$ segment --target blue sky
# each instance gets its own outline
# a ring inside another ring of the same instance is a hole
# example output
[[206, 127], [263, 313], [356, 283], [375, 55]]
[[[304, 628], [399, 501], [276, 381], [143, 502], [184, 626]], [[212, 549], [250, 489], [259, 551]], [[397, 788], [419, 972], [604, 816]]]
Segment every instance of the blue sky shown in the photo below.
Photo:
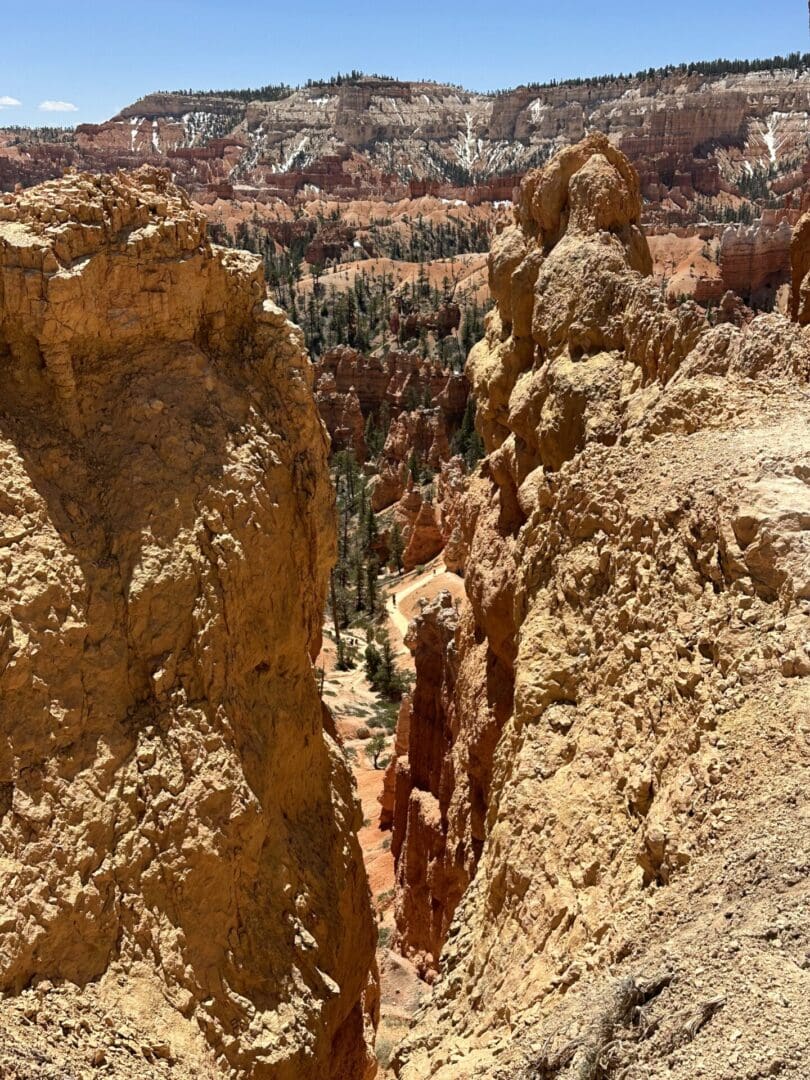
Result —
[[641, 0], [434, 0], [403, 3], [332, 0], [231, 0], [230, 4], [205, 0], [139, 0], [138, 4], [109, 0], [39, 0], [35, 6], [0, 0], [0, 33], [4, 42], [0, 73], [0, 125], [98, 122], [144, 94], [156, 89], [245, 87], [280, 81], [295, 83], [355, 68], [408, 78], [432, 78], [483, 90], [552, 78], [604, 73], [720, 56], [739, 58], [810, 50], [806, 0], [677, 0], [677, 4]]

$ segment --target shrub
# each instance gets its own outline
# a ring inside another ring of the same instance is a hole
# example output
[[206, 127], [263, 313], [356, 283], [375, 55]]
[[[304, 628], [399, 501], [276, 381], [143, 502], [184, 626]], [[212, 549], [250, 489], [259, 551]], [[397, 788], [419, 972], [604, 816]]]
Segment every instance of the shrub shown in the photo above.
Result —
[[388, 761], [382, 760], [381, 756], [386, 748], [387, 744], [387, 736], [382, 732], [377, 732], [371, 738], [366, 748], [366, 754], [375, 769], [383, 768]]
[[[382, 649], [378, 650], [376, 646], [370, 645], [366, 648], [367, 662], [366, 669], [370, 683], [375, 691], [391, 700], [400, 700], [405, 687], [403, 679], [396, 667], [394, 652], [387, 634], [382, 634]], [[373, 650], [371, 663], [367, 660], [370, 650]]]

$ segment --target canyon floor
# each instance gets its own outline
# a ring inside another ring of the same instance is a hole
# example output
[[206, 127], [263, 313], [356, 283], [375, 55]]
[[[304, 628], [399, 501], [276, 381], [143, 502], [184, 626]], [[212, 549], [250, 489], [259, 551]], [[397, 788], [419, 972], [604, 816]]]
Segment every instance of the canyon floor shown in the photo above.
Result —
[[[334, 634], [327, 625], [322, 650], [315, 664], [324, 671], [323, 696], [334, 716], [337, 729], [349, 753], [363, 815], [363, 823], [359, 837], [379, 926], [378, 964], [380, 975], [381, 1010], [376, 1042], [376, 1053], [384, 1076], [394, 1076], [386, 1068], [393, 1049], [406, 1032], [411, 1020], [429, 988], [409, 961], [387, 946], [394, 929], [393, 908], [395, 885], [394, 861], [391, 852], [391, 831], [379, 829], [380, 804], [385, 768], [373, 768], [365, 749], [368, 738], [367, 720], [380, 708], [379, 696], [371, 688], [362, 665], [347, 671], [337, 670]], [[386, 624], [401, 670], [413, 673], [413, 659], [404, 641], [409, 623], [424, 602], [434, 599], [442, 591], [447, 589], [455, 599], [463, 594], [463, 581], [458, 575], [448, 572], [440, 555], [422, 569], [380, 579], [385, 593]], [[360, 633], [342, 631], [359, 646], [365, 643]], [[393, 747], [393, 735], [388, 735], [384, 759], [389, 757]]]

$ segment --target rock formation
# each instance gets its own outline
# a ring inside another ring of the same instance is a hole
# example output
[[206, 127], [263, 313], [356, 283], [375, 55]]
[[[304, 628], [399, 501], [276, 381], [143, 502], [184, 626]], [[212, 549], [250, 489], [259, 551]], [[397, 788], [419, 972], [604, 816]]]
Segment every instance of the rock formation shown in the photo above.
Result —
[[455, 867], [445, 845], [446, 821], [450, 797], [453, 793], [451, 748], [453, 741], [453, 696], [456, 676], [454, 639], [458, 618], [449, 591], [426, 604], [410, 628], [406, 642], [414, 657], [417, 677], [415, 692], [398, 721], [394, 770], [394, 806], [390, 817], [392, 828], [392, 850], [397, 866], [397, 948], [412, 960], [425, 978], [434, 976], [448, 921], [469, 879], [462, 869]]
[[783, 220], [772, 225], [763, 221], [749, 226], [730, 226], [723, 231], [720, 243], [719, 259], [723, 286], [748, 300], [763, 300], [773, 295], [777, 288], [790, 280], [790, 253], [792, 230], [788, 220]]
[[810, 213], [806, 213], [800, 220], [796, 227], [791, 252], [792, 289], [791, 308], [792, 317], [802, 325], [810, 324]]
[[386, 363], [378, 356], [368, 357], [359, 351], [348, 346], [338, 346], [327, 351], [315, 362], [318, 373], [329, 373], [334, 379], [337, 392], [346, 394], [352, 387], [356, 389], [363, 413], [377, 412], [386, 399], [386, 391], [391, 378], [391, 373]]
[[370, 504], [373, 511], [377, 513], [393, 505], [402, 498], [408, 487], [409, 474], [406, 460], [401, 460], [381, 457], [378, 466], [378, 472], [372, 477], [369, 485], [370, 493]]
[[419, 408], [412, 411], [404, 411], [391, 422], [384, 446], [378, 462], [378, 473], [371, 481], [371, 506], [376, 511], [384, 509], [402, 497], [407, 488], [409, 475], [409, 463], [414, 455], [420, 466], [427, 466], [436, 473], [450, 456], [447, 428], [442, 411], [437, 408]]
[[[777, 314], [711, 327], [690, 302], [670, 310], [651, 279], [637, 174], [607, 138], [595, 133], [523, 181], [515, 224], [496, 237], [490, 257], [490, 283], [497, 306], [467, 364], [487, 455], [470, 483], [461, 509], [467, 599], [453, 628], [439, 611], [425, 611], [413, 630], [417, 660], [404, 805], [396, 804], [399, 939], [407, 948], [442, 949], [432, 998], [393, 1062], [400, 1080], [662, 1078], [803, 1077], [810, 1048], [807, 816], [810, 575], [810, 396], [810, 342], [807, 331]], [[794, 313], [805, 321], [808, 230], [801, 226], [794, 251]]]
[[397, 460], [406, 460], [411, 452], [415, 453], [420, 463], [435, 471], [450, 457], [447, 427], [443, 412], [439, 408], [421, 407], [414, 410], [401, 413], [391, 424], [383, 450], [383, 454]]
[[690, 299], [700, 304], [716, 303], [723, 294], [724, 286], [719, 263], [720, 236], [723, 230], [720, 226], [691, 226], [678, 232], [663, 232], [657, 235], [648, 236], [648, 243], [653, 261], [653, 271], [671, 303], [680, 302], [684, 299]]
[[409, 475], [405, 482], [405, 489], [398, 501], [381, 515], [379, 521], [379, 551], [384, 562], [390, 558], [390, 533], [395, 523], [399, 529], [404, 545], [402, 561], [406, 572], [430, 561], [442, 551], [445, 542], [440, 523], [440, 511], [432, 498], [420, 488], [414, 485]]
[[359, 463], [365, 460], [367, 450], [364, 435], [365, 426], [358, 396], [353, 386], [345, 393], [338, 392], [333, 374], [327, 371], [317, 377], [314, 394], [317, 408], [330, 436], [332, 450], [353, 450]]
[[401, 807], [407, 803], [407, 799], [396, 799], [396, 790], [397, 778], [403, 770], [407, 768], [407, 758], [411, 709], [411, 695], [405, 694], [401, 701], [397, 719], [396, 734], [392, 755], [386, 768], [383, 790], [380, 796], [381, 808], [379, 822], [380, 829], [387, 830], [393, 827], [395, 806]]
[[463, 458], [457, 455], [443, 463], [436, 478], [436, 500], [443, 545], [445, 565], [448, 571], [462, 574], [466, 557], [463, 541], [463, 497], [467, 487], [467, 471]]
[[326, 576], [334, 554], [333, 497], [326, 467], [327, 441], [315, 410], [301, 334], [265, 296], [259, 257], [209, 246], [203, 218], [162, 172], [145, 169], [131, 177], [75, 175], [0, 202], [0, 361], [4, 375], [0, 467], [0, 979], [4, 1076], [87, 1076], [93, 1063], [114, 1077], [154, 1076], [174, 1061], [172, 1075], [296, 1080], [371, 1076], [366, 1032], [374, 1013], [373, 957], [376, 935], [355, 831], [359, 823], [350, 774], [319, 700], [311, 663], [319, 648]]
[[380, 192], [393, 197], [460, 194], [471, 200], [510, 198], [515, 177], [590, 130], [604, 131], [639, 168], [645, 197], [665, 213], [687, 206], [697, 194], [710, 195], [775, 171], [784, 192], [802, 187], [809, 121], [807, 60], [796, 57], [794, 66], [714, 73], [700, 66], [541, 86], [523, 86], [493, 94], [472, 93], [454, 86], [362, 76], [278, 93], [234, 96], [224, 93], [155, 93], [137, 101], [103, 124], [78, 126], [68, 145], [39, 135], [21, 143], [18, 133], [7, 132], [8, 153], [0, 146], [0, 183], [11, 186], [58, 174], [66, 162], [101, 170], [129, 167], [147, 159], [170, 166], [175, 175], [198, 195], [211, 195], [228, 187], [290, 199], [313, 188], [349, 199]]
[[406, 572], [428, 562], [441, 552], [444, 545], [444, 539], [438, 522], [436, 506], [433, 502], [423, 498], [418, 492], [412, 492], [419, 500], [414, 519], [408, 531], [403, 530], [403, 537], [406, 542], [403, 558], [403, 565]]
[[791, 280], [790, 253], [793, 226], [801, 216], [797, 210], [766, 211], [751, 224], [698, 223], [647, 236], [656, 275], [672, 303], [691, 299], [703, 305], [714, 305], [729, 291], [762, 309], [772, 308], [777, 290]]
[[316, 362], [316, 372], [332, 375], [335, 389], [341, 395], [355, 389], [364, 417], [371, 413], [378, 414], [385, 404], [393, 416], [424, 403], [427, 398], [440, 409], [446, 421], [452, 425], [461, 418], [467, 401], [469, 386], [463, 374], [440, 368], [426, 361], [420, 354], [399, 350], [390, 350], [384, 355], [366, 355], [348, 346], [339, 346], [325, 352]]

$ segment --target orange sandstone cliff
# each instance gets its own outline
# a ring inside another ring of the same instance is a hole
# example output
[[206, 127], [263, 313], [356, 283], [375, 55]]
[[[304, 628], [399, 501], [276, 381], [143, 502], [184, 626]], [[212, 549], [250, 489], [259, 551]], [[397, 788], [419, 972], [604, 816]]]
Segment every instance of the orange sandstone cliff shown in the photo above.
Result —
[[101, 1065], [105, 1075], [345, 1080], [373, 1075], [366, 1040], [375, 1009], [373, 920], [355, 831], [359, 821], [349, 771], [321, 707], [310, 662], [319, 649], [326, 577], [334, 549], [333, 498], [326, 466], [327, 440], [315, 409], [301, 334], [266, 297], [258, 257], [210, 246], [203, 218], [161, 172], [145, 169], [131, 176], [72, 176], [5, 199], [0, 205], [0, 736], [0, 1069], [5, 1077], [80, 1076]]
[[[454, 513], [456, 563], [465, 573], [466, 601], [458, 613], [442, 598], [426, 608], [410, 633], [418, 673], [405, 737], [398, 740], [390, 813], [397, 859], [397, 933], [400, 946], [437, 977], [432, 994], [393, 1062], [400, 1080], [684, 1080], [806, 1076], [810, 1037], [810, 882], [808, 768], [810, 764], [810, 339], [806, 328], [777, 314], [711, 327], [691, 302], [669, 310], [651, 276], [637, 174], [606, 137], [595, 133], [523, 181], [515, 223], [496, 236], [490, 258], [490, 285], [497, 305], [467, 365], [487, 454]], [[794, 315], [807, 323], [807, 220], [794, 240]]]

